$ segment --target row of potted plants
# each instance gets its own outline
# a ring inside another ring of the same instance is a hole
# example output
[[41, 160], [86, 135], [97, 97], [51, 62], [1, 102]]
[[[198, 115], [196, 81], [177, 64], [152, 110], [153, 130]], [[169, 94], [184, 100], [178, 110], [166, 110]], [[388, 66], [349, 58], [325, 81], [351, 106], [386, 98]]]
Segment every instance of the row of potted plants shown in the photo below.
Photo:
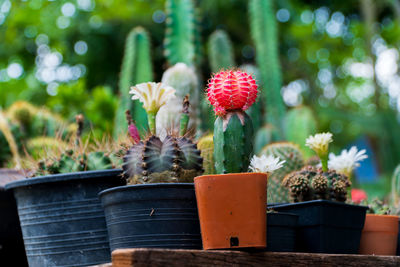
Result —
[[[42, 176], [10, 183], [6, 187], [15, 193], [27, 258], [30, 266], [86, 266], [110, 261], [110, 251], [121, 248], [158, 248], [209, 249], [254, 248], [276, 251], [296, 251], [330, 253], [359, 253], [367, 207], [346, 203], [351, 183], [347, 175], [328, 168], [328, 147], [333, 138], [330, 133], [318, 134], [307, 139], [306, 144], [318, 154], [319, 161], [288, 174], [281, 182], [295, 203], [277, 203], [268, 205], [272, 208], [267, 214], [267, 192], [268, 176], [286, 164], [291, 164], [291, 158], [282, 159], [272, 154], [252, 157], [253, 132], [251, 119], [245, 112], [256, 100], [258, 94], [257, 85], [252, 76], [238, 69], [218, 72], [208, 82], [207, 96], [216, 114], [213, 137], [215, 170], [218, 174], [203, 175], [203, 159], [197, 145], [191, 138], [189, 115], [189, 97], [184, 97], [179, 127], [168, 132], [165, 137], [158, 137], [156, 119], [161, 107], [174, 97], [175, 89], [165, 84], [152, 82], [139, 84], [131, 88], [132, 99], [141, 101], [146, 112], [150, 131], [143, 139], [129, 112], [126, 113], [129, 137], [131, 145], [127, 147], [123, 157], [122, 170], [113, 168], [118, 164], [118, 156], [98, 151], [88, 152], [80, 137], [84, 119], [77, 117], [79, 127], [76, 139], [67, 150], [38, 164], [37, 173]], [[354, 152], [353, 167], [363, 158], [363, 153]]]

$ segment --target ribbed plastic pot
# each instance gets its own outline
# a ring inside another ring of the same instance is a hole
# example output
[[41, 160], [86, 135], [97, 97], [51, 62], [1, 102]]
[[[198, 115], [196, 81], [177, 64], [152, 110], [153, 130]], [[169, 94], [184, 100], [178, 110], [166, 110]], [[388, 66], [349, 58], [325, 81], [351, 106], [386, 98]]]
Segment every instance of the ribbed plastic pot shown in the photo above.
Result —
[[118, 187], [106, 190], [99, 194], [105, 212], [111, 251], [121, 248], [160, 248], [183, 249], [201, 249], [202, 245], [201, 242], [200, 229], [194, 187], [194, 185], [189, 183], [170, 183], [166, 184], [153, 184], [133, 185]]
[[343, 254], [358, 254], [362, 230], [364, 226], [366, 211], [368, 208], [364, 206], [352, 205], [334, 201], [324, 200], [313, 200], [304, 202], [276, 205], [272, 208], [276, 211], [292, 213], [299, 215], [297, 238], [296, 250], [303, 252]]
[[298, 221], [298, 215], [293, 214], [289, 213], [279, 212], [272, 212], [267, 214], [267, 251], [278, 252], [295, 252], [296, 237], [296, 233]]
[[121, 185], [125, 183], [121, 176], [121, 170], [106, 170], [102, 171], [92, 171], [52, 175], [21, 180], [7, 184], [5, 189], [12, 189], [17, 202], [18, 212], [29, 266], [85, 266], [111, 262], [106, 225], [104, 215], [98, 195], [100, 191], [112, 187]]

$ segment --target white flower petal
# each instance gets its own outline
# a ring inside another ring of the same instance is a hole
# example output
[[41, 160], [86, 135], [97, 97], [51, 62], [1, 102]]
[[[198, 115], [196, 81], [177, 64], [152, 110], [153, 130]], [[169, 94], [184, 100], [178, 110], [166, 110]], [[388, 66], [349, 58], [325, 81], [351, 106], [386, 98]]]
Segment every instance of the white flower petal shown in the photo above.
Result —
[[365, 149], [358, 151], [357, 147], [353, 146], [348, 150], [342, 150], [340, 154], [340, 155], [337, 156], [332, 153], [329, 154], [329, 159], [328, 164], [329, 168], [333, 169], [341, 173], [343, 173], [349, 175], [352, 173], [355, 168], [360, 166], [359, 162], [369, 157], [366, 155], [366, 151]]
[[262, 155], [261, 157], [255, 156], [251, 159], [251, 162], [249, 168], [252, 172], [270, 173], [282, 167], [285, 162], [286, 161], [280, 161], [280, 159], [278, 158], [273, 157], [272, 155], [268, 156]]

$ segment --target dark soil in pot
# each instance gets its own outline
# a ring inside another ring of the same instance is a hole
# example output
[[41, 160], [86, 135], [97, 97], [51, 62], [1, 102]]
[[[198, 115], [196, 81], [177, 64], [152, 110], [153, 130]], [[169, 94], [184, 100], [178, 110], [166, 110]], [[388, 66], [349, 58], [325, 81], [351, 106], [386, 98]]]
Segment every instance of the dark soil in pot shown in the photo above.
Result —
[[125, 182], [120, 176], [122, 170], [104, 170], [52, 175], [21, 180], [7, 184], [5, 189], [12, 189], [16, 199], [27, 258], [30, 266], [85, 266], [111, 262], [106, 225], [104, 215], [98, 195], [102, 190], [124, 184]]
[[152, 184], [123, 186], [106, 190], [100, 193], [100, 196], [105, 212], [110, 243], [110, 247], [112, 251], [119, 248], [162, 248], [185, 249], [201, 249], [202, 247], [199, 222], [194, 188], [194, 184], [176, 183], [168, 184]]
[[299, 215], [296, 251], [319, 253], [350, 254], [357, 254], [359, 249], [361, 234], [364, 224], [367, 207], [347, 204], [339, 202], [326, 200], [314, 200], [288, 204], [277, 205], [273, 207], [275, 211], [292, 213]]
[[268, 212], [267, 215], [267, 251], [280, 252], [295, 252], [296, 237], [296, 233], [298, 220], [298, 215], [293, 214], [289, 213], [279, 212]]

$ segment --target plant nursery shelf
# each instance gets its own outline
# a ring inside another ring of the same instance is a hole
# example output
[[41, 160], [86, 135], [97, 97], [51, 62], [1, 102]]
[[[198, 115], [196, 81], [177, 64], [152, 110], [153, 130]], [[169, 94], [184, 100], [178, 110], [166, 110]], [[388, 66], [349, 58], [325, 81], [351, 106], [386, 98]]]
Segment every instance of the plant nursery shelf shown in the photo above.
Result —
[[356, 266], [372, 266], [376, 267], [383, 266], [400, 266], [400, 257], [392, 256], [371, 256], [359, 255], [325, 254], [298, 253], [258, 252], [228, 251], [181, 250], [163, 249], [117, 249], [112, 254], [113, 267], [148, 266], [246, 266], [294, 266], [298, 267], [307, 266], [321, 266], [325, 267], [332, 266], [345, 266], [349, 267]]

